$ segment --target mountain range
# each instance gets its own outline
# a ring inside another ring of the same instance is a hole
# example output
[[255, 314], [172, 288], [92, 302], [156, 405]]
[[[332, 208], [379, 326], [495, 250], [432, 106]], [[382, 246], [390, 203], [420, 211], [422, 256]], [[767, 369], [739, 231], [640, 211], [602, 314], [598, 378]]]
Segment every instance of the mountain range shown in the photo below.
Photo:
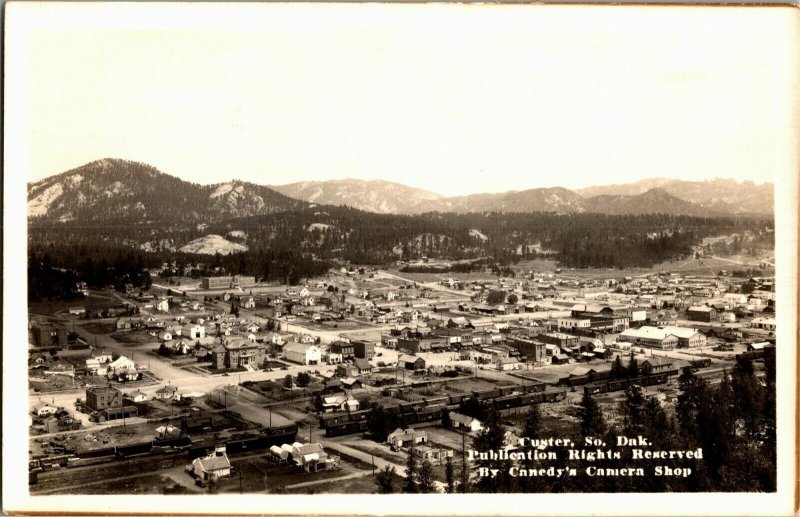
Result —
[[475, 213], [484, 212], [546, 212], [569, 213], [636, 214], [660, 213], [676, 215], [707, 216], [759, 214], [772, 214], [774, 197], [771, 184], [758, 185], [727, 180], [696, 182], [663, 179], [645, 180], [629, 184], [592, 187], [575, 191], [559, 187], [453, 197], [447, 197], [389, 181], [337, 180], [295, 183], [279, 186], [266, 186], [235, 180], [213, 185], [200, 185], [165, 174], [148, 164], [118, 159], [101, 159], [28, 185], [28, 213], [32, 222], [76, 221], [131, 222], [153, 221], [183, 223], [206, 222], [300, 210], [316, 205], [343, 205], [365, 211], [383, 214], [417, 214], [431, 212]]

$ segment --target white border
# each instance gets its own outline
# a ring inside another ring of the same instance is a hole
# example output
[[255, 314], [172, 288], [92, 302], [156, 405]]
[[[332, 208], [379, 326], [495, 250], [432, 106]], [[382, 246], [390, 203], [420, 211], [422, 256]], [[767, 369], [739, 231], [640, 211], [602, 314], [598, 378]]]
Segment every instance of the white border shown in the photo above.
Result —
[[[488, 6], [484, 5], [282, 4], [46, 4], [13, 2], [6, 4], [4, 255], [3, 495], [6, 512], [54, 512], [221, 513], [435, 515], [468, 514], [532, 515], [537, 514], [650, 515], [788, 515], [793, 513], [794, 482], [796, 385], [795, 381], [797, 312], [796, 305], [798, 167], [800, 163], [797, 96], [800, 91], [797, 9], [774, 7], [776, 63], [774, 74], [774, 113], [777, 242], [776, 253], [779, 322], [777, 360], [780, 383], [778, 391], [778, 493], [772, 494], [598, 494], [458, 495], [412, 496], [408, 495], [362, 496], [325, 495], [307, 496], [228, 495], [206, 496], [28, 496], [26, 475], [27, 451], [17, 444], [27, 443], [26, 363], [26, 203], [27, 139], [25, 91], [26, 35], [31, 30], [66, 30], [142, 28], [225, 29], [290, 29], [299, 9], [303, 12], [303, 25], [305, 30], [327, 30], [362, 24], [379, 29], [396, 20], [440, 26], [450, 16], [475, 16], [472, 21], [484, 25], [500, 22], [499, 9], [545, 9], [564, 13], [561, 23], [588, 28], [597, 22], [593, 14], [623, 16], [636, 9], [661, 9], [664, 15], [688, 16], [689, 9], [713, 26], [713, 7]], [[503, 16], [502, 23], [523, 24]], [[750, 10], [765, 8], [741, 8], [742, 17]], [[269, 10], [268, 23], [259, 15]], [[88, 8], [93, 16], [83, 16]]]

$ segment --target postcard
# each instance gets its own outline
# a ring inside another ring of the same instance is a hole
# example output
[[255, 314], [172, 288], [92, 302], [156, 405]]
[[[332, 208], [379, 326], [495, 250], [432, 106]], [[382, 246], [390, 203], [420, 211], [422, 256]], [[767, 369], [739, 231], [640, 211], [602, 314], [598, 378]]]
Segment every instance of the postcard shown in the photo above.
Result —
[[792, 515], [796, 508], [798, 90], [798, 10], [788, 7], [465, 4], [8, 2], [6, 6], [4, 217], [4, 511], [10, 514], [71, 513], [409, 515]]

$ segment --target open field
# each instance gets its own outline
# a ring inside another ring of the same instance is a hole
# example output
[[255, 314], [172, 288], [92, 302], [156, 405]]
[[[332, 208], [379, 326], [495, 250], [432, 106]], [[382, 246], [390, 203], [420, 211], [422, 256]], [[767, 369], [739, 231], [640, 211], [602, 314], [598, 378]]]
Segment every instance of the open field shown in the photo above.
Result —
[[[86, 296], [80, 296], [71, 300], [58, 300], [38, 301], [29, 303], [28, 308], [30, 313], [48, 315], [52, 316], [57, 314], [67, 316], [67, 312], [70, 307], [83, 307], [88, 311], [95, 311], [100, 310], [117, 305], [121, 304], [121, 300], [109, 294], [98, 294], [93, 292]], [[78, 320], [79, 316], [69, 316], [74, 319]]]

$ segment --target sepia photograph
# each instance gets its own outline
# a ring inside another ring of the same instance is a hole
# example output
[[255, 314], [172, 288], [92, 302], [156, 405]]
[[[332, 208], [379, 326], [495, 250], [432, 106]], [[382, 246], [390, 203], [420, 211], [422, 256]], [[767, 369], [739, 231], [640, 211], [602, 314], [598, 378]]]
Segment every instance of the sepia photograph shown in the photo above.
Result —
[[4, 214], [4, 490], [9, 513], [74, 512], [397, 514], [495, 513], [792, 515], [796, 509], [798, 81], [798, 10], [788, 7], [586, 6], [423, 4], [7, 2], [6, 7]]

